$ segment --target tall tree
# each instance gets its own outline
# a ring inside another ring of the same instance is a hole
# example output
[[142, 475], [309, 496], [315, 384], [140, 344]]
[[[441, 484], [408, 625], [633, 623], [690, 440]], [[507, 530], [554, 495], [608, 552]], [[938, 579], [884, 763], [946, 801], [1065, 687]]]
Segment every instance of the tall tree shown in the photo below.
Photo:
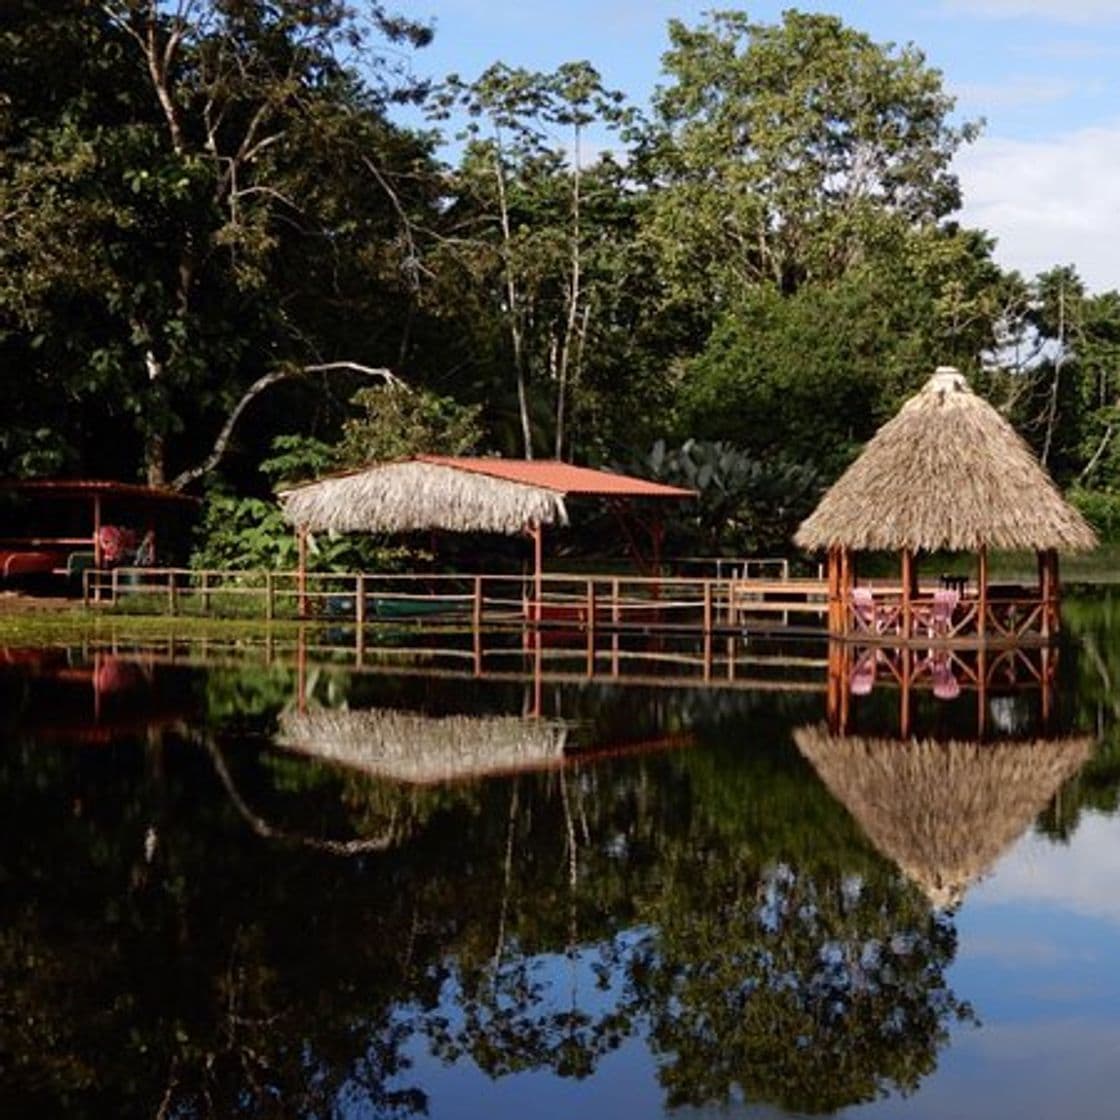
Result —
[[827, 282], [870, 256], [882, 223], [892, 219], [908, 226], [934, 223], [957, 208], [960, 190], [949, 164], [960, 143], [975, 136], [975, 125], [953, 126], [947, 121], [954, 102], [942, 89], [941, 77], [916, 48], [881, 45], [832, 16], [790, 11], [775, 25], [752, 23], [744, 13], [717, 13], [696, 28], [670, 21], [671, 47], [662, 60], [669, 81], [654, 94], [654, 119], [639, 140], [638, 165], [657, 190], [650, 228], [675, 287], [692, 298], [725, 303], [764, 283], [790, 293], [806, 282]]
[[591, 124], [608, 131], [620, 128], [629, 115], [620, 93], [605, 88], [597, 71], [588, 62], [572, 62], [546, 75], [495, 63], [472, 83], [449, 77], [439, 100], [441, 115], [465, 113], [467, 146], [454, 175], [444, 265], [454, 274], [466, 273], [482, 299], [471, 311], [498, 326], [499, 363], [503, 353], [513, 370], [521, 451], [529, 457], [544, 449], [559, 458], [571, 452], [572, 410], [583, 378], [591, 339], [605, 314], [604, 296], [611, 264], [620, 243], [616, 203], [627, 192], [616, 165], [608, 156], [588, 164], [584, 151], [584, 135]]
[[[389, 100], [407, 93], [372, 49], [377, 39], [422, 44], [429, 32], [374, 5], [362, 20], [339, 0], [181, 0], [172, 6], [151, 0], [64, 3], [53, 24], [62, 46], [43, 51], [38, 5], [22, 2], [7, 18], [6, 113], [3, 122], [0, 208], [6, 227], [0, 265], [23, 276], [16, 290], [0, 291], [0, 321], [13, 336], [51, 339], [51, 350], [70, 349], [53, 382], [81, 403], [97, 397], [107, 418], [128, 418], [138, 437], [145, 475], [153, 484], [170, 480], [174, 461], [197, 455], [240, 401], [293, 372], [369, 362], [378, 368], [396, 361], [400, 351], [399, 313], [411, 301], [409, 210], [432, 204], [432, 185], [416, 189], [414, 173], [428, 158], [423, 145], [390, 127], [384, 113]], [[364, 288], [381, 296], [364, 302], [369, 342], [348, 354], [334, 349], [346, 336], [331, 320], [354, 314], [355, 293]], [[46, 86], [54, 93], [40, 103], [30, 92]]]

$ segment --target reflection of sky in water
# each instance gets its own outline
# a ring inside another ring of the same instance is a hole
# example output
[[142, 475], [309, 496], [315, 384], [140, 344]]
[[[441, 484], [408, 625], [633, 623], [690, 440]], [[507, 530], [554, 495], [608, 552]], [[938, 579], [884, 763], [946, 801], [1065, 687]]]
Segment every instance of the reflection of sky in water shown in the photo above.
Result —
[[[1068, 845], [1032, 832], [1024, 836], [986, 878], [972, 886], [956, 919], [961, 943], [948, 983], [974, 1006], [980, 1024], [956, 1027], [950, 1044], [941, 1051], [937, 1070], [924, 1080], [917, 1094], [842, 1110], [842, 1116], [994, 1120], [1060, 1116], [1081, 1120], [1103, 1120], [1117, 1116], [1115, 1075], [1120, 1055], [1120, 959], [1115, 948], [1120, 918], [1120, 819], [1087, 812]], [[521, 1115], [536, 1119], [671, 1115], [679, 1120], [733, 1116], [760, 1120], [791, 1115], [769, 1107], [738, 1102], [725, 1107], [666, 1109], [654, 1059], [642, 1040], [630, 1038], [600, 1062], [594, 1077], [583, 1081], [554, 1079], [549, 1073], [533, 1072], [491, 1079], [469, 1062], [447, 1067], [417, 1043], [410, 1049], [415, 1080], [426, 1086], [432, 1118], [454, 1120], [497, 1115]], [[581, 953], [575, 963], [558, 955], [539, 958], [533, 968], [557, 1010], [566, 998], [592, 1014], [607, 1009], [614, 993], [596, 988], [593, 953]]]
[[1000, 864], [992, 876], [972, 889], [959, 916], [960, 949], [949, 979], [975, 1006], [983, 1029], [958, 1031], [952, 1046], [943, 1053], [939, 1071], [906, 1110], [906, 1116], [1030, 1117], [1111, 1118], [1118, 1115], [1116, 1075], [1120, 1052], [1120, 956], [1116, 953], [1120, 920], [1120, 820], [1086, 812], [1068, 846], [1031, 833], [1024, 837]]

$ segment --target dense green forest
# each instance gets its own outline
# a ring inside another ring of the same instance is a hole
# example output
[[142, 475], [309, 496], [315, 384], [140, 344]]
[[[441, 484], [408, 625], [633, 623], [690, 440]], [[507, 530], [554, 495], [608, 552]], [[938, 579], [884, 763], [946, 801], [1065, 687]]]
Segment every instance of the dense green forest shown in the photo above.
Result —
[[[723, 12], [694, 27], [672, 20], [660, 84], [648, 106], [606, 87], [590, 60], [535, 74], [505, 60], [474, 76], [422, 75], [430, 28], [408, 13], [332, 0], [10, 0], [0, 13], [0, 349], [6, 404], [0, 431], [0, 476], [79, 474], [149, 481], [211, 494], [211, 526], [258, 525], [272, 484], [336, 466], [423, 449], [561, 458], [689, 481], [704, 493], [690, 530], [704, 549], [778, 549], [820, 491], [936, 364], [955, 364], [1019, 427], [1058, 479], [1107, 533], [1120, 507], [1112, 495], [1120, 477], [1120, 293], [1089, 294], [1068, 263], [1031, 279], [998, 267], [987, 232], [961, 227], [953, 154], [976, 136], [917, 47], [880, 44], [831, 16], [790, 11], [773, 26]], [[420, 107], [431, 126], [422, 132], [399, 125], [401, 105]]]

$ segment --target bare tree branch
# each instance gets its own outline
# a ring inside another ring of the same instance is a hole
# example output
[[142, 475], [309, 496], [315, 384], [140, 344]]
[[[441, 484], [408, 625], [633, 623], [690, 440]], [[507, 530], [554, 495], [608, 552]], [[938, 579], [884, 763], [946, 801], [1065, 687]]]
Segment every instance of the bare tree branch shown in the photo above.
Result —
[[235, 428], [241, 416], [252, 401], [271, 386], [280, 382], [318, 373], [349, 372], [380, 379], [390, 386], [407, 389], [407, 384], [387, 368], [366, 366], [350, 361], [336, 361], [277, 369], [263, 375], [250, 385], [229, 414], [210, 452], [203, 461], [196, 466], [179, 474], [170, 484], [172, 489], [181, 490], [214, 469], [226, 454]]

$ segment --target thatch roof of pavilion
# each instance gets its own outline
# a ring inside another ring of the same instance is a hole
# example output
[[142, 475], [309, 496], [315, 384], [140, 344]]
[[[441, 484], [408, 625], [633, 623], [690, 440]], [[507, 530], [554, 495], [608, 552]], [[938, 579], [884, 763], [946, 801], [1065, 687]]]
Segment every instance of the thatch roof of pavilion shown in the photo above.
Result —
[[794, 741], [833, 795], [849, 810], [873, 844], [923, 890], [934, 906], [957, 905], [965, 892], [1031, 824], [1060, 788], [1088, 759], [1094, 742], [1088, 736], [1023, 742], [902, 741], [852, 736], [832, 736], [824, 724], [795, 729]]
[[1067, 503], [1023, 439], [992, 405], [972, 392], [961, 373], [950, 367], [940, 367], [926, 385], [871, 439], [859, 457], [825, 495], [813, 514], [803, 522], [794, 538], [798, 546], [810, 549], [845, 547], [852, 550], [942, 550], [976, 552], [981, 549], [1085, 551], [1097, 546], [1096, 535], [1077, 510]]
[[566, 496], [575, 495], [628, 499], [641, 498], [689, 498], [694, 492], [608, 472], [547, 460], [512, 460], [422, 455], [409, 460], [372, 464], [362, 469], [329, 476], [279, 493], [283, 514], [293, 525], [313, 531], [393, 533], [432, 530], [516, 534], [534, 525], [567, 524]]
[[276, 743], [281, 747], [321, 760], [344, 765], [374, 776], [418, 784], [433, 783], [558, 765], [563, 759], [569, 728], [563, 721], [507, 715], [463, 715], [431, 716], [416, 712], [385, 708], [358, 710], [323, 709], [301, 712], [291, 710], [281, 713]]

